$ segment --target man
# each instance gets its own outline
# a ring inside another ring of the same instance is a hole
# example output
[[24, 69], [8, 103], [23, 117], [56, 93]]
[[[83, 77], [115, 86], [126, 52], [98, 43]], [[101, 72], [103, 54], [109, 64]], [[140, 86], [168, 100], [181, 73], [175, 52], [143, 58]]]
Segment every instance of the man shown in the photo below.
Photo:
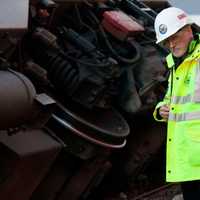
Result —
[[155, 28], [157, 40], [157, 43], [161, 43], [172, 52], [166, 57], [167, 65], [170, 70], [170, 73], [167, 92], [162, 102], [159, 102], [154, 111], [154, 118], [158, 121], [162, 121], [167, 122], [167, 152], [166, 157], [167, 161], [166, 168], [166, 182], [181, 182], [184, 200], [200, 200], [200, 184], [198, 180], [200, 180], [200, 41], [200, 36], [192, 33], [191, 22], [187, 14], [182, 9], [171, 7], [161, 11], [157, 16], [155, 20]]

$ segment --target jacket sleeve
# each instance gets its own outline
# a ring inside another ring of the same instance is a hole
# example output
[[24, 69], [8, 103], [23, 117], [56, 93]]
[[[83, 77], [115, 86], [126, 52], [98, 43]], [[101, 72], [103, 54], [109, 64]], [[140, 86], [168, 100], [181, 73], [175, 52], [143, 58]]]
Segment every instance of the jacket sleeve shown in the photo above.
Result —
[[162, 101], [157, 104], [154, 110], [153, 115], [153, 116], [156, 121], [163, 122], [167, 122], [167, 120], [162, 118], [159, 114], [158, 111], [159, 113], [159, 108], [162, 106], [167, 104], [168, 105], [170, 104], [171, 92], [171, 85], [170, 80], [169, 82], [171, 76], [170, 75], [168, 82], [168, 88], [166, 93]]

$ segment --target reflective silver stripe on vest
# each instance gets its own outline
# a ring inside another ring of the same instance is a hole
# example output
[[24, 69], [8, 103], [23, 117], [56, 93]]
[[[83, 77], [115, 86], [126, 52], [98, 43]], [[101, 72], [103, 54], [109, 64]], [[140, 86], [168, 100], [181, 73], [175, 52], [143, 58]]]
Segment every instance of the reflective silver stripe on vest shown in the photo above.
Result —
[[169, 120], [172, 121], [180, 122], [181, 121], [196, 120], [200, 120], [200, 111], [198, 111], [196, 112], [184, 113], [180, 114], [176, 114], [170, 113], [169, 116]]
[[192, 101], [195, 102], [200, 102], [200, 60], [196, 61], [198, 62], [196, 69], [195, 85], [195, 89], [194, 94]]
[[195, 81], [195, 88], [194, 93], [193, 95], [179, 96], [172, 96], [171, 103], [176, 104], [183, 104], [191, 102], [190, 103], [200, 102], [200, 60], [196, 61], [198, 62], [195, 73], [196, 74]]
[[192, 96], [191, 95], [187, 95], [185, 96], [172, 96], [172, 100], [171, 103], [176, 104], [184, 104], [192, 101]]

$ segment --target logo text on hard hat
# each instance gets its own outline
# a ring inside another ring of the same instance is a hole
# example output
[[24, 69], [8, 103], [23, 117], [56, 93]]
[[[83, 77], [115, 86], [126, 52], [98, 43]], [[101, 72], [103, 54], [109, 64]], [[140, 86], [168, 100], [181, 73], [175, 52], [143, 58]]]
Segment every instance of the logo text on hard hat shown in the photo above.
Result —
[[186, 17], [188, 16], [184, 13], [183, 13], [177, 16], [179, 20], [181, 20]]
[[161, 34], [165, 34], [167, 31], [167, 26], [165, 24], [161, 24], [159, 27], [159, 31]]

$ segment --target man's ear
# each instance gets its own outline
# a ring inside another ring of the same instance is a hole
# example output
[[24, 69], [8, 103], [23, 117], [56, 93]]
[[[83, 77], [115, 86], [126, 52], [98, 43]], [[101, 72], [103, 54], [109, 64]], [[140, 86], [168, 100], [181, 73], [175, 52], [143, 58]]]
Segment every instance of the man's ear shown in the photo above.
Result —
[[185, 28], [185, 30], [188, 36], [191, 40], [194, 38], [192, 29], [191, 25], [187, 25]]
[[186, 28], [187, 32], [192, 34], [193, 33], [191, 25], [188, 25], [184, 28]]

